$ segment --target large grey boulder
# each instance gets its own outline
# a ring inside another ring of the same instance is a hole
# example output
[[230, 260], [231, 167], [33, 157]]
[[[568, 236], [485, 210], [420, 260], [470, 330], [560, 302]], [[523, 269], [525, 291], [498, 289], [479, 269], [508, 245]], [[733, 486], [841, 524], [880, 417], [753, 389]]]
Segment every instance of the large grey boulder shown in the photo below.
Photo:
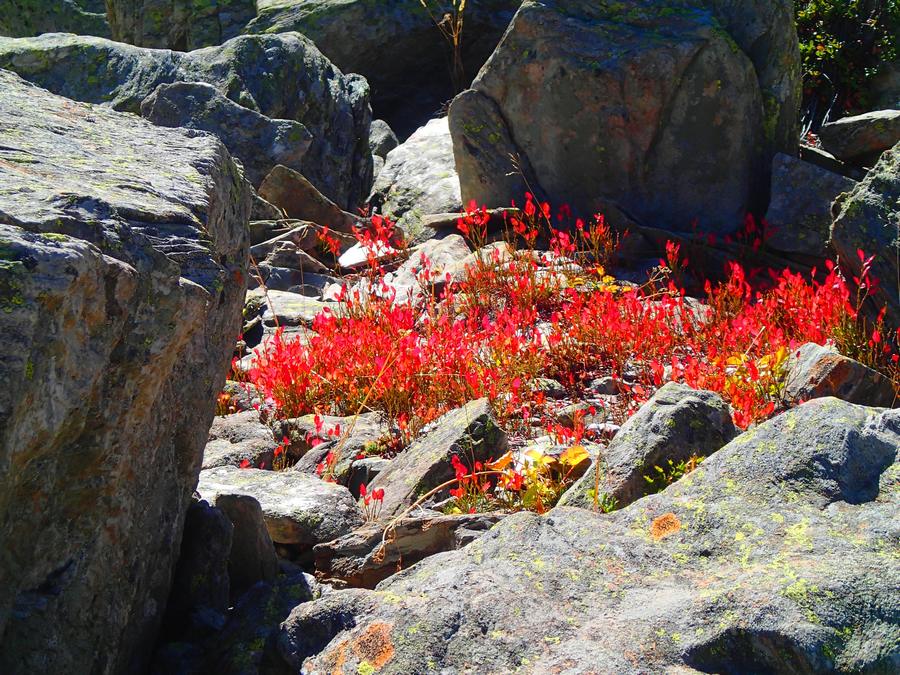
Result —
[[218, 494], [241, 494], [253, 497], [260, 503], [268, 531], [274, 543], [294, 545], [310, 551], [314, 545], [334, 539], [361, 525], [363, 521], [361, 510], [346, 488], [299, 472], [287, 472], [265, 471], [251, 468], [219, 467], [202, 471], [197, 489], [202, 498], [215, 502]]
[[103, 0], [0, 0], [0, 35], [11, 37], [29, 37], [50, 32], [61, 32], [110, 37], [110, 30], [105, 12], [105, 6]]
[[[508, 193], [518, 185], [504, 174], [516, 170], [510, 161], [504, 172], [496, 172], [496, 158], [485, 151], [493, 141], [509, 152], [507, 140], [515, 140], [513, 150], [534, 173], [537, 182], [532, 189], [544, 192], [556, 203], [568, 203], [576, 212], [592, 214], [603, 199], [614, 201], [636, 220], [667, 229], [689, 229], [695, 218], [704, 231], [732, 231], [741, 224], [746, 209], [763, 204], [771, 159], [776, 151], [793, 152], [796, 148], [800, 74], [799, 55], [790, 2], [771, 0], [737, 3], [726, 0], [632, 0], [602, 4], [591, 0], [525, 0], [501, 42], [471, 87], [488, 101], [478, 102], [467, 92], [464, 105], [450, 107], [451, 127], [464, 204], [475, 195], [490, 196], [486, 206], [508, 206], [513, 198], [520, 203], [524, 195]], [[467, 155], [472, 147], [485, 156], [491, 170], [479, 171], [479, 157]], [[482, 182], [493, 172], [497, 175], [492, 186]]]
[[276, 579], [278, 571], [278, 561], [273, 542], [268, 532], [260, 503], [251, 496], [239, 493], [220, 492], [214, 496], [214, 506], [222, 512], [232, 526], [231, 546], [225, 558], [232, 597], [261, 581], [272, 582]]
[[299, 170], [302, 166], [302, 159], [312, 142], [312, 136], [301, 123], [291, 120], [273, 120], [228, 99], [212, 85], [195, 82], [178, 82], [160, 86], [141, 103], [141, 116], [160, 126], [189, 128], [211, 132], [220, 138], [232, 155], [241, 161], [247, 177], [257, 188], [269, 172], [277, 165], [285, 165]]
[[395, 220], [405, 232], [413, 234], [422, 228], [422, 218], [427, 215], [462, 211], [462, 205], [459, 184], [447, 118], [438, 118], [430, 121], [414, 133], [403, 143], [388, 153], [384, 165], [375, 182], [369, 201], [379, 206], [382, 214]]
[[[736, 434], [728, 405], [716, 394], [710, 391], [696, 390], [682, 384], [671, 382], [665, 385], [624, 424], [602, 454], [578, 481], [561, 498], [560, 505], [592, 508], [604, 495], [615, 500], [617, 506], [626, 506], [639, 498], [656, 490], [646, 477], [659, 478], [654, 467], [659, 467], [666, 471], [681, 462], [686, 462], [693, 456], [705, 458], [727, 444]], [[596, 462], [600, 463], [599, 484]]]
[[271, 429], [260, 421], [260, 416], [258, 410], [249, 410], [228, 415], [215, 417], [209, 432], [209, 438], [204, 450], [202, 468], [205, 469], [220, 466], [240, 466], [243, 461], [248, 461], [251, 466], [258, 468], [271, 467], [275, 449], [280, 443], [274, 437]]
[[113, 39], [148, 48], [167, 48], [185, 51], [219, 44], [239, 34], [244, 26], [256, 16], [257, 0], [165, 0], [105, 0]]
[[[275, 33], [296, 30], [312, 39], [326, 56], [345, 72], [361, 73], [370, 82], [378, 109], [388, 114], [391, 122], [397, 115], [404, 124], [394, 127], [403, 138], [455, 93], [451, 86], [449, 68], [449, 51], [440, 33], [419, 0], [392, 0], [388, 3], [369, 0], [258, 0], [259, 14], [246, 28], [247, 33]], [[462, 48], [466, 77], [470, 80], [493, 51], [521, 0], [478, 0], [469, 2], [466, 8]], [[407, 129], [409, 116], [402, 111], [412, 106], [427, 116]], [[424, 96], [426, 108], [418, 104]]]
[[[522, 205], [526, 193], [538, 189], [537, 200], [544, 200], [547, 196], [539, 191], [537, 177], [528, 160], [521, 152], [511, 136], [511, 132], [497, 103], [492, 99], [473, 89], [469, 89], [456, 96], [451, 105], [448, 120], [454, 151], [456, 171], [461, 180], [461, 197], [465, 195], [466, 204], [474, 201], [476, 206], [495, 205], [506, 208], [515, 203]], [[516, 157], [517, 167], [512, 164], [512, 157]]]
[[863, 408], [833, 399], [817, 399], [737, 437], [686, 478], [611, 515], [560, 506], [544, 516], [526, 512], [509, 516], [463, 550], [434, 555], [379, 584], [376, 590], [345, 590], [297, 607], [281, 627], [277, 650], [291, 671], [354, 673], [372, 666], [386, 673], [439, 672], [703, 672], [736, 673], [761, 672], [895, 672], [900, 666], [900, 612], [898, 550], [900, 411]]
[[480, 536], [503, 518], [505, 514], [499, 513], [460, 514], [456, 515], [431, 513], [417, 517], [407, 517], [392, 525], [386, 534], [383, 524], [371, 523], [333, 541], [317, 545], [314, 549], [316, 571], [322, 578], [340, 580], [354, 587], [373, 588], [380, 582], [397, 572], [431, 555], [461, 548]]
[[[369, 486], [369, 490], [384, 489], [384, 497], [381, 507], [381, 517], [388, 517], [400, 513], [429, 491], [454, 478], [454, 470], [451, 463], [453, 454], [469, 466], [473, 461], [484, 461], [502, 456], [507, 448], [507, 435], [498, 425], [488, 400], [483, 398], [468, 403], [462, 407], [448, 412], [423, 431], [419, 438], [392, 460], [391, 464], [375, 478]], [[435, 496], [447, 496], [446, 491]]]
[[[264, 666], [271, 663], [275, 650], [275, 640], [280, 623], [286, 619], [293, 608], [302, 603], [321, 598], [330, 588], [320, 584], [309, 574], [296, 573], [282, 576], [272, 583], [261, 582], [255, 585], [237, 601], [226, 625], [221, 633], [204, 643], [206, 653], [205, 666], [189, 672], [210, 673], [220, 673], [226, 675], [254, 675], [261, 672], [270, 672]], [[173, 670], [161, 670], [160, 675], [169, 675]]]
[[792, 405], [809, 399], [831, 396], [856, 404], [880, 407], [892, 407], [898, 398], [890, 379], [879, 372], [841, 354], [832, 346], [824, 346], [813, 343], [807, 343], [791, 353], [785, 365], [784, 391], [782, 396]]
[[248, 294], [248, 300], [261, 295], [265, 300], [267, 306], [262, 316], [263, 323], [270, 326], [311, 326], [317, 315], [328, 307], [333, 311], [339, 308], [337, 303], [325, 303], [297, 293], [284, 291], [255, 289]]
[[771, 229], [771, 235], [767, 242], [768, 246], [778, 251], [824, 258], [828, 256], [827, 246], [832, 220], [831, 208], [834, 201], [840, 194], [852, 190], [856, 184], [854, 180], [785, 154], [777, 154], [773, 161], [770, 204], [765, 218]]
[[[140, 48], [98, 38], [53, 34], [27, 39], [0, 39], [0, 66], [60, 95], [79, 101], [107, 104], [117, 110], [139, 113], [143, 102], [159, 85], [177, 82], [201, 82], [210, 84], [232, 101], [272, 120], [291, 120], [301, 123], [313, 137], [303, 157], [304, 175], [326, 196], [343, 208], [355, 208], [367, 195], [371, 185], [372, 158], [368, 147], [368, 130], [371, 119], [368, 84], [360, 75], [343, 75], [323, 56], [312, 42], [296, 33], [238, 37], [222, 45], [186, 53]], [[221, 135], [229, 142], [238, 132], [226, 128]]]
[[824, 148], [837, 158], [844, 161], [869, 160], [900, 142], [900, 110], [878, 110], [840, 119], [822, 126], [819, 132], [819, 137]]
[[57, 97], [0, 70], [0, 329], [5, 341], [0, 367], [0, 588], [0, 671], [7, 673], [62, 672], [141, 672], [165, 607], [184, 520], [201, 463], [203, 448], [239, 327], [246, 272], [250, 189], [222, 144], [210, 137], [156, 127], [135, 117]]
[[848, 266], [857, 277], [862, 273], [863, 262], [856, 253], [861, 250], [867, 256], [875, 256], [871, 266], [871, 275], [880, 282], [873, 294], [876, 302], [887, 307], [887, 325], [900, 326], [900, 210], [900, 142], [894, 148], [884, 153], [878, 163], [852, 191], [844, 195], [835, 205], [837, 213], [831, 229], [831, 244], [837, 252], [842, 262]]

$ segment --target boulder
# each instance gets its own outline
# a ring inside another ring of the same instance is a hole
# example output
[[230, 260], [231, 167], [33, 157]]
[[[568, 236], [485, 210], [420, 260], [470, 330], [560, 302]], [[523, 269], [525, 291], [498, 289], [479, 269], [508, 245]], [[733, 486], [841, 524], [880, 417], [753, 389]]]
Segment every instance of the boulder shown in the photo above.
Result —
[[336, 307], [335, 303], [325, 303], [297, 293], [282, 291], [270, 290], [262, 294], [260, 288], [249, 292], [248, 296], [259, 293], [265, 297], [267, 306], [262, 316], [264, 324], [271, 326], [310, 326], [317, 315], [328, 307], [333, 311]]
[[179, 558], [176, 566], [163, 629], [164, 634], [182, 637], [190, 636], [198, 639], [224, 626], [226, 613], [230, 605], [229, 557], [232, 549], [233, 525], [222, 511], [201, 500], [195, 500], [187, 510]]
[[312, 136], [301, 123], [291, 120], [273, 120], [228, 99], [212, 85], [196, 82], [178, 82], [160, 86], [141, 103], [141, 115], [158, 126], [190, 128], [210, 132], [219, 137], [232, 155], [241, 161], [247, 177], [254, 186], [259, 186], [268, 173], [277, 165], [286, 165], [300, 170], [302, 159], [312, 142]]
[[[454, 478], [454, 471], [450, 462], [453, 455], [458, 455], [463, 462], [482, 461], [502, 456], [507, 448], [507, 438], [505, 433], [498, 425], [488, 400], [483, 398], [468, 403], [464, 406], [447, 413], [423, 430], [421, 436], [393, 459], [389, 467], [382, 471], [369, 486], [369, 490], [384, 489], [384, 498], [381, 508], [381, 516], [385, 518], [400, 513], [429, 491]], [[436, 500], [447, 493], [448, 489], [435, 495]]]
[[880, 407], [893, 407], [897, 395], [890, 380], [879, 372], [841, 354], [834, 347], [808, 343], [791, 353], [785, 366], [785, 381], [784, 398], [792, 405], [811, 399], [831, 396], [856, 404]]
[[203, 453], [202, 470], [222, 466], [239, 466], [245, 459], [252, 466], [258, 468], [271, 467], [275, 449], [279, 444], [269, 427], [261, 422], [259, 412], [255, 410], [214, 417], [209, 433], [209, 438]]
[[[728, 443], [736, 434], [728, 405], [715, 393], [691, 388], [683, 384], [668, 382], [621, 427], [602, 455], [598, 474], [596, 460], [586, 472], [560, 499], [560, 505], [594, 508], [595, 503], [604, 496], [613, 498], [618, 507], [626, 506], [643, 496], [658, 490], [644, 476], [657, 477], [656, 466], [669, 471], [671, 461], [674, 465], [688, 461], [693, 455], [704, 459]], [[595, 494], [599, 478], [600, 495]]]
[[[343, 208], [355, 208], [367, 195], [371, 185], [371, 154], [368, 147], [368, 130], [371, 118], [368, 85], [360, 75], [342, 75], [302, 34], [287, 34], [239, 37], [220, 45], [187, 53], [141, 48], [93, 37], [53, 34], [27, 39], [0, 39], [0, 66], [60, 95], [79, 101], [105, 104], [117, 110], [139, 113], [142, 102], [162, 84], [177, 82], [203, 82], [211, 85], [231, 100], [272, 120], [289, 120], [301, 123], [313, 137], [303, 159], [304, 175], [326, 196]], [[231, 139], [239, 132], [225, 129]]]
[[200, 3], [193, 0], [169, 0], [162, 2], [155, 0], [105, 0], [113, 39], [143, 47], [188, 51], [219, 44], [238, 35], [246, 23], [256, 16], [257, 0], [206, 0]]
[[[282, 211], [255, 194], [254, 197], [253, 207], [251, 211], [251, 244], [256, 244], [269, 238], [270, 228], [278, 228], [278, 221], [282, 221], [285, 217]], [[257, 223], [265, 223], [265, 225], [261, 225]]]
[[224, 147], [212, 137], [156, 127], [133, 116], [63, 99], [0, 69], [0, 329], [5, 343], [0, 369], [0, 561], [0, 672], [138, 672], [144, 670], [169, 592], [185, 516], [201, 464], [203, 449], [238, 331], [246, 275], [250, 189]]
[[60, 32], [109, 37], [110, 31], [105, 12], [105, 6], [103, 0], [55, 0], [51, 2], [44, 0], [0, 0], [0, 35], [11, 37], [30, 37], [46, 33]]
[[840, 119], [823, 125], [819, 131], [819, 138], [824, 148], [838, 159], [845, 161], [868, 161], [877, 160], [879, 154], [900, 142], [900, 110], [880, 110]]
[[316, 544], [332, 540], [361, 525], [363, 521], [361, 510], [346, 488], [297, 472], [264, 471], [250, 468], [219, 467], [201, 472], [197, 490], [204, 499], [215, 501], [219, 494], [240, 494], [255, 498], [260, 504], [271, 539], [277, 544], [289, 544], [309, 551]]
[[276, 166], [265, 178], [260, 187], [260, 196], [285, 212], [289, 218], [305, 221], [340, 232], [348, 233], [353, 231], [354, 227], [361, 224], [361, 219], [345, 212], [323, 195], [301, 174], [286, 166]]
[[226, 557], [231, 596], [236, 596], [260, 581], [271, 582], [275, 581], [279, 570], [278, 561], [274, 545], [266, 527], [261, 505], [255, 498], [245, 494], [222, 492], [216, 494], [214, 500], [216, 508], [222, 512], [232, 526], [231, 548]]
[[471, 514], [449, 515], [435, 513], [422, 516], [403, 518], [392, 526], [385, 537], [382, 524], [369, 524], [333, 541], [317, 545], [314, 549], [316, 570], [323, 578], [340, 580], [353, 587], [374, 588], [381, 581], [431, 555], [461, 548], [488, 530], [503, 518], [505, 514]]
[[469, 102], [450, 110], [454, 149], [464, 203], [476, 197], [490, 206], [506, 206], [523, 198], [520, 182], [504, 175], [516, 169], [511, 161], [503, 172], [489, 149], [494, 144], [522, 158], [517, 164], [535, 172], [531, 190], [549, 196], [555, 204], [567, 203], [580, 215], [597, 212], [601, 200], [613, 201], [636, 220], [669, 230], [689, 230], [695, 218], [703, 231], [733, 231], [742, 223], [746, 210], [764, 205], [770, 163], [775, 151], [795, 153], [800, 79], [799, 54], [790, 4], [776, 0], [736, 3], [729, 0], [633, 0], [602, 4], [589, 0], [525, 0], [501, 42], [471, 87], [489, 101], [464, 93]]
[[900, 278], [900, 242], [898, 238], [898, 215], [897, 205], [900, 201], [900, 142], [893, 149], [884, 153], [878, 163], [856, 187], [835, 203], [836, 216], [831, 229], [831, 244], [837, 252], [842, 262], [849, 267], [857, 277], [861, 274], [864, 261], [859, 258], [858, 251], [862, 251], [865, 256], [875, 255], [871, 267], [871, 275], [880, 282], [873, 295], [879, 307], [883, 305], [887, 307], [887, 325], [900, 326], [900, 290], [897, 285]]
[[[528, 159], [520, 150], [510, 135], [510, 130], [497, 103], [490, 97], [472, 88], [459, 94], [453, 99], [448, 113], [449, 127], [454, 149], [456, 171], [461, 178], [461, 199], [464, 194], [466, 205], [474, 201], [477, 206], [492, 205], [509, 208], [513, 203], [522, 204], [527, 193], [537, 189], [538, 179]], [[546, 200], [546, 195], [539, 192], [536, 196], [539, 201]], [[512, 158], [516, 158], [514, 167]]]
[[608, 515], [560, 506], [543, 516], [522, 512], [508, 517], [464, 549], [431, 556], [378, 585], [377, 590], [343, 590], [295, 608], [279, 630], [278, 653], [291, 672], [350, 672], [375, 668], [387, 672], [609, 672], [622, 673], [671, 672], [894, 672], [900, 665], [896, 644], [900, 622], [896, 559], [900, 412], [864, 408], [833, 399], [816, 399], [744, 433], [704, 462], [694, 473], [665, 490]]
[[864, 178], [866, 172], [862, 169], [856, 166], [840, 161], [831, 154], [820, 148], [804, 144], [801, 144], [799, 148], [799, 158], [803, 161], [813, 164], [832, 173], [837, 173], [858, 182]]
[[354, 497], [359, 498], [360, 494], [360, 489], [362, 485], [368, 486], [374, 479], [390, 465], [391, 459], [379, 456], [365, 456], [365, 457], [354, 459], [351, 464], [349, 474], [347, 478], [347, 485]]
[[[261, 582], [255, 585], [237, 601], [226, 625], [220, 634], [205, 642], [206, 651], [205, 666], [196, 672], [203, 673], [220, 673], [224, 675], [254, 675], [265, 671], [264, 666], [277, 660], [275, 640], [280, 623], [288, 617], [292, 609], [303, 603], [322, 597], [329, 588], [320, 584], [309, 574], [296, 573], [282, 576], [273, 583]], [[159, 675], [170, 675], [172, 670], [162, 670]]]
[[390, 151], [397, 147], [400, 143], [396, 135], [391, 128], [388, 123], [383, 120], [377, 119], [372, 121], [369, 140], [370, 148], [373, 155], [384, 159]]
[[[307, 266], [301, 262], [301, 269], [271, 267], [262, 263], [259, 268], [267, 288], [271, 290], [282, 291], [299, 294], [309, 298], [321, 300], [325, 290], [338, 281], [337, 278], [318, 273], [304, 272], [303, 268]], [[308, 259], [310, 258], [301, 252], [301, 255]]]
[[778, 251], [824, 258], [828, 256], [827, 244], [832, 220], [831, 209], [833, 202], [841, 193], [850, 191], [856, 185], [856, 181], [799, 159], [783, 154], [777, 154], [773, 161], [771, 199], [766, 219], [770, 227], [771, 235], [767, 242], [768, 246]]
[[[361, 73], [370, 83], [375, 97], [374, 105], [403, 139], [408, 135], [454, 94], [448, 64], [450, 60], [446, 43], [419, 0], [392, 0], [388, 2], [373, 2], [369, 0], [258, 0], [259, 14], [246, 28], [247, 33], [275, 33], [297, 31], [309, 37], [344, 72]], [[521, 0], [479, 0], [467, 4], [462, 51], [466, 74], [465, 87], [494, 49]]]
[[373, 181], [377, 179], [377, 177], [380, 173], [384, 166], [385, 162], [384, 158], [373, 154], [372, 158], [373, 160]]
[[379, 207], [380, 213], [394, 220], [413, 238], [422, 225], [421, 220], [423, 216], [440, 213], [457, 212], [463, 210], [447, 118], [438, 118], [430, 121], [387, 155], [384, 166], [379, 175], [368, 201]]

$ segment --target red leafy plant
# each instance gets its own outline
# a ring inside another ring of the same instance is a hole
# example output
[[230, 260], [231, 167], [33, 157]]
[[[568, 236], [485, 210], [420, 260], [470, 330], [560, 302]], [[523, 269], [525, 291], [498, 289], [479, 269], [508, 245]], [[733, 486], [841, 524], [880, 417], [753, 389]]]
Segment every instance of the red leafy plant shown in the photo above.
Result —
[[360, 503], [364, 516], [366, 522], [373, 522], [377, 520], [384, 500], [384, 488], [378, 488], [370, 491], [365, 484], [361, 484], [359, 489], [360, 495]]
[[[630, 414], [668, 380], [718, 392], [731, 404], [735, 423], [743, 429], [782, 410], [784, 366], [790, 353], [805, 342], [835, 343], [841, 351], [890, 375], [899, 383], [892, 343], [897, 335], [884, 325], [884, 313], [870, 326], [861, 312], [874, 284], [867, 269], [850, 284], [835, 264], [806, 277], [787, 270], [770, 272], [764, 283], [751, 280], [742, 265], [731, 262], [721, 283], [706, 282], [703, 299], [691, 299], [677, 282], [690, 269], [680, 244], [670, 242], [649, 282], [641, 286], [619, 282], [608, 274], [619, 238], [602, 216], [566, 228], [567, 208], [555, 213], [529, 195], [522, 209], [507, 211], [505, 241], [485, 248], [491, 216], [485, 209], [470, 207], [457, 224], [477, 252], [463, 279], [438, 278], [425, 257], [418, 277], [423, 293], [400, 299], [386, 279], [382, 253], [398, 241], [391, 221], [380, 219], [375, 227], [357, 235], [368, 251], [368, 269], [334, 307], [317, 315], [310, 338], [288, 340], [281, 331], [260, 351], [247, 378], [287, 418], [316, 412], [351, 416], [363, 410], [381, 411], [406, 441], [440, 415], [477, 397], [489, 397], [507, 428], [529, 433], [546, 402], [536, 383], [539, 376], [556, 377], [575, 397], [589, 379], [611, 374], [622, 392], [619, 416]], [[487, 489], [476, 480], [459, 476], [456, 495], [461, 511], [476, 507], [485, 494], [499, 487], [495, 478]], [[331, 480], [339, 452], [331, 452], [320, 465], [320, 475]], [[517, 480], [512, 474], [499, 489], [516, 493]], [[467, 477], [493, 471], [487, 466], [473, 466]], [[543, 254], [532, 250], [542, 241], [549, 249]], [[764, 243], [765, 236], [756, 231], [754, 242]]]

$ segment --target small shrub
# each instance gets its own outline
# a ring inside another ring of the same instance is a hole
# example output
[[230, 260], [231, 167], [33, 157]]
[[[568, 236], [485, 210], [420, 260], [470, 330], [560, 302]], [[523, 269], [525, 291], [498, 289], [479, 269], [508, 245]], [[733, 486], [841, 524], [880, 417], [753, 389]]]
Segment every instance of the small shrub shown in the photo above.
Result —
[[796, 3], [797, 28], [804, 72], [804, 90], [809, 118], [814, 128], [829, 114], [833, 116], [866, 108], [869, 104], [869, 90], [872, 79], [878, 75], [883, 67], [898, 57], [900, 46], [900, 3], [896, 0], [801, 0]]
[[[870, 323], [862, 310], [875, 284], [862, 251], [863, 275], [848, 281], [835, 263], [807, 277], [787, 270], [750, 274], [737, 261], [728, 264], [723, 282], [706, 281], [703, 302], [689, 300], [683, 286], [689, 263], [681, 245], [670, 241], [645, 285], [626, 284], [607, 275], [606, 266], [614, 258], [617, 238], [601, 217], [568, 228], [566, 208], [552, 217], [550, 207], [527, 197], [523, 209], [508, 216], [505, 254], [496, 249], [476, 258], [463, 280], [436, 279], [430, 261], [424, 259], [417, 279], [423, 293], [400, 303], [388, 283], [378, 254], [397, 242], [390, 221], [379, 220], [370, 231], [356, 233], [369, 252], [369, 267], [358, 279], [360, 286], [315, 318], [309, 339], [286, 340], [281, 330], [260, 351], [247, 376], [279, 416], [294, 417], [310, 413], [355, 416], [365, 410], [381, 412], [396, 432], [388, 452], [396, 452], [429, 422], [473, 399], [488, 396], [508, 434], [533, 435], [537, 424], [566, 446], [579, 447], [586, 428], [580, 417], [569, 430], [547, 423], [547, 404], [537, 378], [549, 375], [565, 385], [575, 399], [593, 378], [613, 376], [622, 394], [606, 407], [590, 411], [611, 424], [620, 424], [668, 380], [718, 392], [730, 404], [735, 424], [744, 429], [783, 410], [784, 367], [790, 352], [806, 342], [835, 343], [840, 351], [890, 376], [900, 392], [896, 333], [884, 324], [884, 312]], [[574, 476], [567, 456], [505, 458], [485, 464], [455, 462], [454, 509], [464, 511], [501, 508], [543, 510], [553, 505]], [[488, 238], [486, 210], [472, 207], [459, 220], [459, 229], [477, 248]], [[333, 481], [345, 434], [331, 429], [336, 445], [319, 466], [319, 475]], [[749, 248], [763, 246], [765, 234], [749, 220], [744, 228]], [[651, 475], [654, 482], [672, 480], [681, 467], [662, 468], [663, 476]], [[596, 483], [598, 508], [615, 508]], [[550, 248], [545, 255], [531, 250], [542, 241]]]

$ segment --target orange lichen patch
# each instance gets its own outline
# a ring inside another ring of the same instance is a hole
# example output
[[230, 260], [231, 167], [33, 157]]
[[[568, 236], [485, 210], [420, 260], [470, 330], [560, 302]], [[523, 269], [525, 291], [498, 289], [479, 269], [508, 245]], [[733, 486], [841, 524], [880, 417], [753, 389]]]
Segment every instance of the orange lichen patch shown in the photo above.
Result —
[[342, 675], [344, 671], [344, 666], [346, 662], [349, 640], [345, 639], [325, 654], [315, 659], [309, 659], [304, 662], [302, 672], [328, 672], [334, 675]]
[[391, 639], [391, 625], [386, 623], [373, 623], [358, 637], [354, 640], [352, 648], [357, 657], [362, 661], [366, 661], [377, 670], [390, 661], [394, 654], [394, 649]]
[[681, 530], [681, 523], [677, 516], [673, 513], [666, 513], [656, 518], [651, 522], [650, 529], [650, 533], [654, 540], [658, 541]]

